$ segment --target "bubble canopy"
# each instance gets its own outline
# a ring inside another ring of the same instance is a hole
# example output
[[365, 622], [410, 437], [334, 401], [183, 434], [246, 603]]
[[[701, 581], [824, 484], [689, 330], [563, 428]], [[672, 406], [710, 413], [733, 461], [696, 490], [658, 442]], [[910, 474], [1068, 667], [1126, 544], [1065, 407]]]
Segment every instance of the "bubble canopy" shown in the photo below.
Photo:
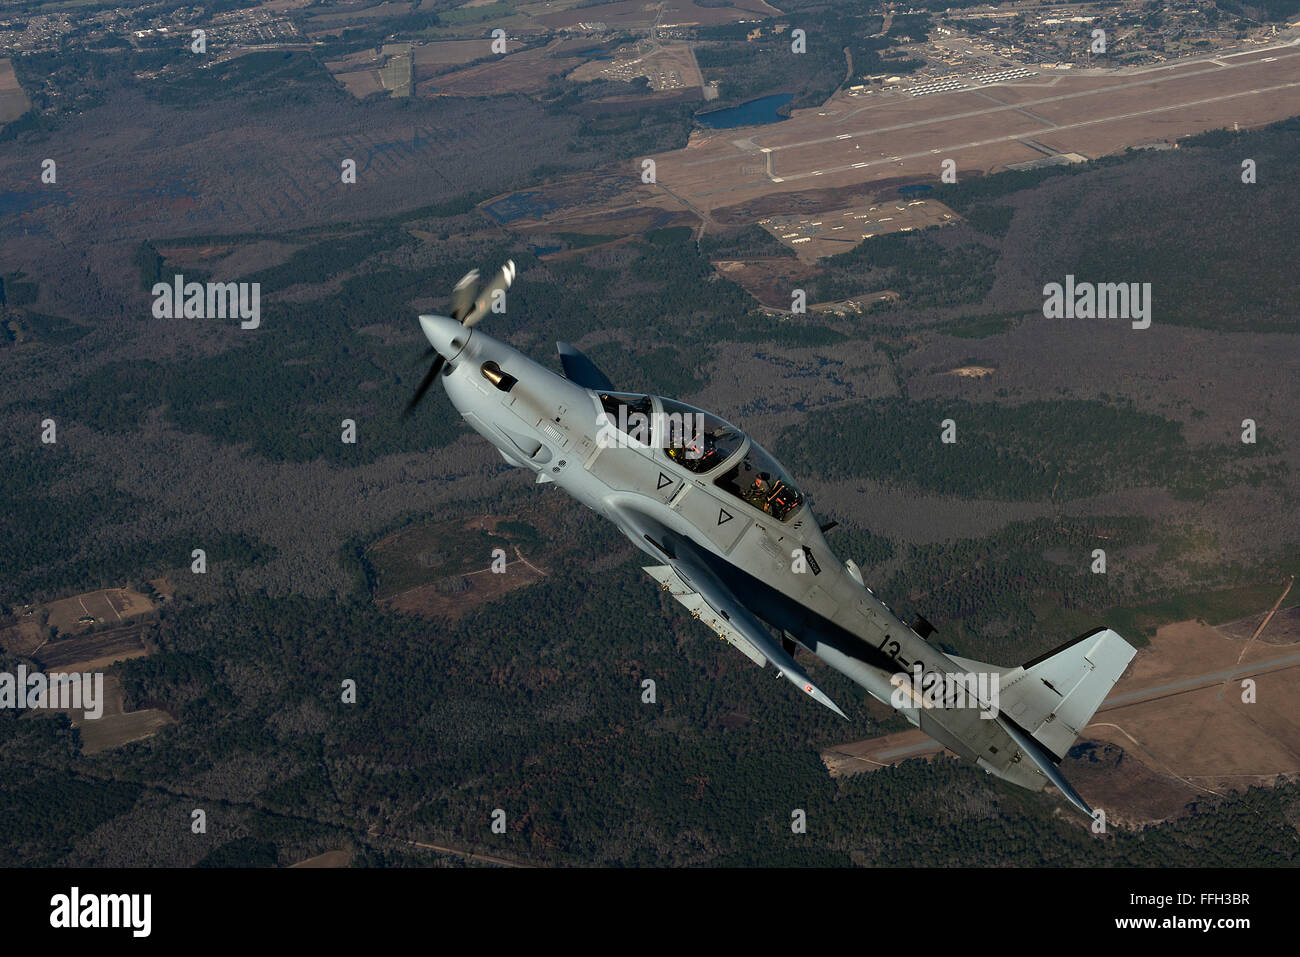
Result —
[[667, 456], [683, 467], [698, 474], [706, 473], [721, 465], [744, 445], [746, 437], [743, 432], [713, 414], [670, 399], [660, 399], [662, 413], [657, 432], [659, 446]]
[[717, 486], [784, 523], [803, 506], [804, 497], [780, 463], [762, 447], [751, 440], [742, 458], [714, 480]]
[[[715, 486], [784, 523], [797, 512], [804, 503], [804, 497], [782, 465], [768, 452], [738, 429], [713, 414], [670, 399], [660, 399], [663, 413], [661, 427], [658, 432], [660, 446], [670, 458], [691, 471], [702, 474], [723, 466], [723, 470], [715, 479]], [[731, 461], [743, 448], [737, 461]]]

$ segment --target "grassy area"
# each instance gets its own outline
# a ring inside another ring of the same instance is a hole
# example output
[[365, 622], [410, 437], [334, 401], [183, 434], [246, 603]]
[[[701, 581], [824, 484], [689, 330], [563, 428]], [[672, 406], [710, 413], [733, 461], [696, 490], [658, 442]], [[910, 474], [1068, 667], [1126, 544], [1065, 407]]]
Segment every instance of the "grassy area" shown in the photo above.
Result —
[[439, 12], [438, 16], [440, 23], [448, 25], [457, 25], [483, 22], [489, 20], [496, 20], [514, 15], [515, 11], [513, 4], [506, 2], [497, 2], [485, 6], [473, 7], [463, 7], [451, 10]]
[[391, 537], [371, 548], [366, 554], [376, 585], [376, 599], [382, 599], [434, 581], [483, 570], [491, 566], [493, 549], [509, 549], [513, 541], [536, 541], [537, 531], [523, 522], [502, 522], [500, 528], [504, 535], [494, 534], [480, 528], [466, 528], [464, 520], [458, 520], [420, 527]]
[[1246, 586], [1210, 591], [1196, 591], [1148, 604], [1111, 608], [1104, 615], [1105, 622], [1136, 645], [1144, 645], [1154, 636], [1158, 627], [1170, 623], [1195, 619], [1218, 625], [1266, 611], [1277, 599], [1283, 586], [1274, 582], [1267, 584]]
[[[781, 439], [790, 465], [800, 471], [832, 477], [867, 477], [958, 496], [1026, 500], [1088, 496], [1119, 485], [1163, 487], [1182, 497], [1197, 498], [1250, 478], [1250, 461], [1242, 460], [1239, 449], [1190, 447], [1178, 422], [1128, 407], [1091, 400], [1038, 400], [1013, 406], [932, 399], [914, 402], [893, 398], [851, 404], [813, 413], [805, 424], [788, 429]], [[955, 422], [956, 442], [941, 442], [941, 422]]]
[[1014, 328], [1017, 320], [1028, 314], [1016, 313], [1005, 313], [995, 315], [962, 317], [958, 319], [943, 323], [936, 327], [939, 332], [955, 337], [977, 339], [1001, 334]]

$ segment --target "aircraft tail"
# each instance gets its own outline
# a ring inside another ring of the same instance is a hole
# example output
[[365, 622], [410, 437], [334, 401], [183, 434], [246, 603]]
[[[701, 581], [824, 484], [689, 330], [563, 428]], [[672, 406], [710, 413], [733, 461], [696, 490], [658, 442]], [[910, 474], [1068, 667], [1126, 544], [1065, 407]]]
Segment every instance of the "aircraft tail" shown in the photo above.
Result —
[[999, 706], [1000, 714], [1041, 745], [1053, 762], [1060, 762], [1135, 655], [1137, 650], [1112, 629], [1098, 628], [1079, 637], [1002, 675]]
[[1050, 781], [1076, 806], [1091, 817], [1092, 810], [1057, 767], [1135, 655], [1136, 650], [1112, 629], [1098, 628], [1018, 667], [1003, 668], [964, 659], [953, 659], [970, 670], [992, 669], [1000, 674], [997, 721], [1029, 762], [1005, 761], [995, 766], [986, 755], [976, 759], [982, 768], [1018, 785], [1037, 791]]

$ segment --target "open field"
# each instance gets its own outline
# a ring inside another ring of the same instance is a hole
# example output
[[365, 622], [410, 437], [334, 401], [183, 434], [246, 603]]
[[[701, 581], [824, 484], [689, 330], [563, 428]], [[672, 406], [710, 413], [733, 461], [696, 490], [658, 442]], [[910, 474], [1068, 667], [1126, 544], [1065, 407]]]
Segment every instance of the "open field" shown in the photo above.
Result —
[[[486, 39], [473, 39], [471, 40], [459, 40], [437, 41], [415, 45], [412, 52], [415, 68], [418, 74], [420, 70], [430, 71], [434, 69], [465, 64], [485, 57], [491, 54], [491, 41]], [[507, 39], [506, 52], [508, 56], [520, 49], [522, 45], [519, 41]]]
[[411, 94], [413, 72], [412, 67], [411, 44], [388, 44], [383, 47], [381, 52], [388, 58], [383, 67], [379, 69], [379, 78], [384, 88], [390, 91], [394, 97], [405, 97]]
[[823, 750], [821, 757], [832, 777], [839, 777], [890, 766], [913, 758], [930, 759], [946, 752], [943, 747], [917, 729], [913, 729], [845, 744]]
[[290, 868], [312, 869], [317, 868], [340, 868], [349, 866], [352, 859], [352, 854], [344, 850], [331, 850], [291, 865]]
[[[423, 617], [458, 618], [480, 605], [539, 580], [544, 572], [520, 550], [520, 542], [534, 554], [540, 551], [534, 528], [506, 517], [487, 516], [416, 527], [388, 537], [367, 550], [367, 559], [372, 569], [376, 602], [396, 612]], [[505, 551], [504, 572], [493, 571], [495, 549]]]
[[368, 69], [337, 74], [336, 77], [349, 93], [358, 99], [362, 99], [372, 94], [384, 91], [384, 85], [378, 70], [374, 69]]
[[519, 554], [507, 562], [503, 573], [495, 573], [488, 567], [460, 576], [455, 576], [410, 589], [383, 599], [380, 603], [391, 611], [418, 617], [458, 619], [481, 605], [497, 599], [508, 593], [532, 584], [542, 577], [542, 573]]
[[306, 20], [304, 26], [306, 34], [314, 39], [331, 34], [339, 34], [345, 29], [404, 15], [411, 12], [416, 4], [409, 2], [382, 2], [377, 4], [364, 4], [338, 5], [324, 9], [331, 11], [310, 16]]
[[130, 617], [150, 613], [154, 608], [154, 603], [144, 595], [131, 589], [109, 588], [58, 600], [41, 607], [37, 612], [47, 611], [49, 624], [63, 634], [80, 632], [93, 624], [121, 622]]
[[711, 213], [778, 193], [815, 187], [842, 187], [899, 177], [912, 181], [937, 182], [943, 159], [954, 159], [959, 175], [984, 174], [1054, 153], [1075, 152], [1094, 158], [1154, 139], [1173, 140], [1212, 128], [1261, 125], [1293, 115], [1300, 85], [1300, 49], [1290, 45], [1203, 60], [1096, 75], [1035, 76], [1018, 83], [918, 97], [882, 93], [870, 98], [837, 96], [822, 107], [796, 111], [789, 120], [769, 126], [695, 134], [688, 147], [656, 156], [659, 183], [692, 207]]
[[36, 657], [46, 671], [59, 671], [78, 672], [102, 670], [119, 661], [146, 656], [148, 652], [141, 640], [142, 625], [136, 624], [111, 629], [93, 634], [47, 642], [39, 650]]
[[629, 82], [639, 77], [645, 77], [654, 91], [677, 90], [702, 87], [703, 81], [698, 65], [689, 45], [685, 43], [670, 43], [643, 52], [633, 47], [620, 49], [608, 60], [591, 60], [573, 70], [568, 78], [576, 83], [602, 79]]
[[905, 198], [872, 205], [862, 204], [829, 211], [778, 216], [760, 220], [759, 224], [779, 241], [794, 250], [799, 259], [810, 262], [850, 250], [863, 240], [873, 236], [951, 224], [960, 219], [947, 207], [938, 201]]
[[494, 58], [485, 62], [418, 82], [417, 91], [420, 95], [445, 95], [468, 96], [502, 95], [521, 92], [530, 93], [543, 89], [553, 75], [562, 75], [585, 63], [585, 58], [565, 55], [559, 51], [559, 40], [544, 47], [536, 47]]
[[167, 712], [159, 709], [143, 709], [133, 712], [123, 712], [123, 695], [120, 683], [114, 675], [105, 675], [103, 685], [104, 702], [102, 714], [96, 719], [87, 719], [82, 711], [73, 709], [68, 711], [71, 724], [81, 732], [82, 754], [91, 754], [119, 747], [130, 742], [150, 737], [163, 727], [175, 722]]
[[[92, 634], [46, 642], [37, 649], [35, 656], [46, 673], [83, 674], [101, 673], [117, 663], [150, 654], [141, 637], [143, 624], [135, 623]], [[123, 689], [116, 675], [104, 674], [102, 712], [98, 718], [86, 718], [83, 709], [65, 709], [72, 725], [80, 730], [83, 754], [93, 754], [151, 736], [174, 719], [165, 710], [149, 708], [127, 713], [123, 708]]]
[[8, 123], [24, 114], [30, 107], [30, 101], [20, 85], [14, 72], [10, 58], [0, 58], [0, 125]]
[[[1247, 783], [1268, 784], [1278, 775], [1300, 774], [1300, 697], [1295, 686], [1300, 675], [1300, 644], [1245, 643], [1201, 622], [1182, 622], [1162, 627], [1152, 645], [1142, 651], [1087, 728], [1087, 737], [1108, 741], [1128, 751], [1153, 768], [1173, 778], [1211, 791]], [[1243, 680], [1254, 680], [1256, 702], [1243, 702]]]
[[799, 287], [804, 278], [810, 274], [808, 270], [798, 259], [771, 257], [719, 260], [711, 263], [719, 274], [740, 285], [762, 305], [777, 309], [789, 309], [791, 305], [791, 289]]
[[518, 9], [528, 12], [534, 21], [551, 29], [573, 28], [582, 23], [602, 23], [611, 28], [647, 29], [656, 24], [662, 27], [728, 24], [742, 20], [780, 15], [778, 11], [761, 0], [735, 0], [730, 6], [698, 6], [690, 0], [663, 0], [657, 3], [644, 0], [617, 0], [611, 3], [573, 7], [555, 12], [541, 12], [551, 4], [535, 4]]

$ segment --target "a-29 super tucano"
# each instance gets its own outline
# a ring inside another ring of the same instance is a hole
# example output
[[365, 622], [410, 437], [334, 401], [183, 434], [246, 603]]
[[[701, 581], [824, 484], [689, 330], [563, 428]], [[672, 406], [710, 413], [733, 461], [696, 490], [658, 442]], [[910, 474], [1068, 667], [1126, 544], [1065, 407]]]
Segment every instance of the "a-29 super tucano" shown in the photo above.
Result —
[[866, 587], [855, 563], [836, 560], [803, 494], [776, 459], [736, 427], [707, 412], [667, 398], [619, 392], [585, 355], [561, 342], [562, 377], [474, 327], [514, 278], [510, 262], [479, 292], [477, 271], [469, 273], [454, 289], [452, 317], [422, 315], [419, 321], [436, 357], [407, 410], [412, 410], [435, 380], [440, 381], [456, 410], [514, 466], [530, 470], [613, 522], [655, 562], [645, 569], [668, 593], [761, 667], [767, 664], [809, 696], [842, 716], [842, 710], [811, 680], [794, 655], [800, 645], [901, 713], [939, 743], [991, 773], [1033, 791], [1053, 783], [1086, 814], [1092, 811], [1060, 773], [1059, 763], [1136, 653], [1116, 632], [1101, 627], [1019, 667], [1003, 667], [945, 654], [924, 639], [933, 629], [921, 618], [909, 627]]

